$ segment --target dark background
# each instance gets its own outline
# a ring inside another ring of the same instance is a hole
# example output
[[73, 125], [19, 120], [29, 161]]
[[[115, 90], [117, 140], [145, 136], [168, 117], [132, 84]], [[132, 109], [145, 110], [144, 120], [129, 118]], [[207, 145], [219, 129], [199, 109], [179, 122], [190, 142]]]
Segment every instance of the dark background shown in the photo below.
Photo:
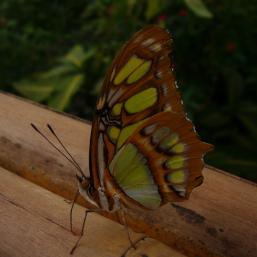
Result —
[[189, 117], [193, 120], [202, 139], [215, 145], [215, 150], [206, 156], [206, 163], [257, 182], [257, 109], [256, 98], [257, 68], [256, 63], [257, 15], [257, 1], [226, 0], [222, 1], [208, 0], [141, 0], [123, 0], [119, 1], [103, 0], [92, 1], [86, 0], [1, 0], [0, 5], [0, 89], [23, 96], [48, 105], [58, 110], [68, 112], [91, 120], [98, 92], [106, 70], [121, 45], [125, 42], [138, 30], [148, 24], [157, 24], [170, 30], [174, 39], [174, 54], [176, 76]]

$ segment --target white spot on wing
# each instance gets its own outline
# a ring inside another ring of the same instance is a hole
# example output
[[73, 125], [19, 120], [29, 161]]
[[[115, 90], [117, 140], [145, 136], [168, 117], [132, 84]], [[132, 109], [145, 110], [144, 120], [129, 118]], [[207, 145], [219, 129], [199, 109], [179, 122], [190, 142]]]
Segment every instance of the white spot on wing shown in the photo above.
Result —
[[165, 82], [164, 85], [163, 83], [161, 87], [163, 95], [166, 96], [168, 95], [168, 86]]
[[157, 78], [160, 79], [161, 79], [163, 74], [162, 75], [162, 71], [158, 71], [156, 74]]
[[186, 193], [186, 190], [184, 186], [178, 185], [172, 185], [172, 187], [180, 196], [185, 197]]
[[103, 107], [105, 103], [106, 96], [104, 95], [99, 98], [96, 106], [97, 110], [101, 110]]
[[112, 81], [114, 77], [116, 68], [114, 66], [112, 73], [111, 74], [110, 81]]
[[119, 89], [114, 91], [114, 90], [109, 93], [108, 100], [108, 106], [111, 107], [112, 107], [115, 102], [117, 102], [118, 98], [119, 99], [123, 92], [124, 91], [123, 88], [120, 87]]
[[172, 108], [170, 104], [168, 103], [166, 103], [163, 107], [163, 111], [172, 111]]
[[156, 124], [152, 124], [148, 126], [143, 129], [143, 133], [146, 135], [148, 135], [152, 134], [155, 130], [157, 125]]
[[153, 43], [154, 43], [154, 39], [153, 38], [149, 38], [141, 43], [143, 44], [142, 45], [146, 47], [147, 47]]
[[155, 52], [159, 52], [161, 49], [161, 44], [160, 43], [156, 43], [154, 44], [149, 47], [150, 49], [151, 50]]

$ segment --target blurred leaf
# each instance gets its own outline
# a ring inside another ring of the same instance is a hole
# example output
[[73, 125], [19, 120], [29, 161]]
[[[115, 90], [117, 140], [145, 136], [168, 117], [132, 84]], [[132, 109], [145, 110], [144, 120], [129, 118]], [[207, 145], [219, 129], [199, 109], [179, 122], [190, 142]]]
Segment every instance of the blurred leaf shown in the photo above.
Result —
[[156, 16], [162, 9], [163, 5], [162, 1], [158, 0], [148, 0], [147, 3], [147, 7], [145, 12], [145, 16], [147, 20], [149, 20]]
[[127, 0], [127, 5], [130, 7], [128, 8], [133, 8], [137, 1], [135, 0]]
[[242, 76], [240, 73], [230, 68], [226, 69], [224, 69], [224, 75], [226, 82], [227, 86], [228, 102], [231, 108], [235, 108], [237, 104], [240, 99], [243, 90], [244, 82]]
[[68, 78], [65, 79], [66, 81], [61, 80], [60, 83], [61, 81], [62, 90], [60, 90], [56, 96], [48, 101], [49, 106], [50, 106], [56, 109], [56, 110], [63, 111], [69, 104], [73, 95], [77, 92], [79, 88], [82, 84], [84, 80], [84, 76], [82, 75], [75, 75], [77, 76], [72, 76]]
[[203, 118], [202, 119], [202, 123], [207, 127], [213, 128], [217, 129], [223, 126], [226, 126], [229, 122], [231, 118], [229, 116], [222, 112], [215, 111], [211, 111]]
[[95, 84], [95, 85], [92, 91], [90, 92], [94, 95], [99, 95], [100, 92], [102, 88], [104, 82], [104, 78], [100, 78]]
[[76, 45], [63, 57], [59, 59], [60, 64], [53, 68], [47, 71], [35, 74], [28, 79], [20, 81], [15, 83], [15, 87], [18, 92], [22, 95], [39, 102], [46, 101], [48, 105], [60, 111], [62, 111], [69, 106], [71, 100], [73, 96], [79, 89], [83, 82], [85, 77], [81, 69], [85, 62], [92, 56], [93, 56], [94, 50], [92, 49], [86, 53], [80, 45]]
[[239, 117], [242, 122], [245, 126], [252, 134], [253, 136], [254, 134], [257, 139], [257, 118], [256, 118], [257, 116], [253, 117], [253, 119], [250, 118], [252, 117], [247, 116], [239, 115]]
[[211, 12], [209, 11], [205, 5], [202, 0], [184, 0], [184, 1], [189, 8], [197, 15], [204, 18], [212, 18], [213, 16]]
[[50, 84], [46, 81], [44, 81], [32, 80], [25, 79], [19, 82], [15, 83], [14, 84], [14, 88], [22, 95], [32, 100], [39, 102], [43, 101], [49, 97], [50, 96], [54, 89], [53, 85]]
[[53, 68], [48, 71], [38, 74], [38, 79], [47, 79], [60, 76], [65, 75], [76, 72], [78, 72], [77, 68], [75, 66], [66, 64], [67, 65], [61, 65]]
[[76, 45], [69, 51], [67, 55], [63, 56], [65, 57], [60, 60], [64, 63], [69, 63], [73, 64], [77, 67], [80, 68], [84, 62], [88, 59], [93, 56], [94, 52], [94, 50], [93, 48], [91, 49], [87, 52], [86, 53], [81, 45]]

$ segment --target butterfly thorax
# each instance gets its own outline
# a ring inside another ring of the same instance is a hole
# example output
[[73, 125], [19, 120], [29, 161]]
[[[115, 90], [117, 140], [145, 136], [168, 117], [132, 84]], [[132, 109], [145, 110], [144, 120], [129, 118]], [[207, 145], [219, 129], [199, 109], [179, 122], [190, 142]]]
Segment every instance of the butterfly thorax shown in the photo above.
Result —
[[86, 177], [77, 177], [78, 179], [78, 185], [79, 191], [82, 197], [93, 205], [97, 208], [99, 208], [99, 206], [96, 200], [95, 199], [95, 190], [90, 183], [90, 178]]
[[[107, 195], [104, 188], [100, 186], [96, 190], [92, 185], [90, 182], [90, 178], [86, 177], [77, 177], [78, 179], [78, 183], [79, 191], [81, 195], [85, 200], [89, 202], [97, 209], [102, 209], [103, 211], [114, 212], [120, 209], [120, 200], [119, 193], [114, 191], [114, 190], [109, 188], [109, 190], [113, 192], [112, 196], [111, 197], [112, 201], [110, 203], [110, 196]], [[111, 183], [108, 187], [112, 187]]]

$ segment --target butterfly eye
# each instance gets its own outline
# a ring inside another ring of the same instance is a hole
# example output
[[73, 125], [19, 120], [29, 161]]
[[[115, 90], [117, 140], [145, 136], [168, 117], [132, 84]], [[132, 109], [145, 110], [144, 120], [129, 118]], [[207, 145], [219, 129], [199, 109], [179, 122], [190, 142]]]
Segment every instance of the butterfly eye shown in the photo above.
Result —
[[92, 196], [95, 190], [93, 186], [91, 185], [89, 185], [88, 189], [88, 193], [91, 197]]

